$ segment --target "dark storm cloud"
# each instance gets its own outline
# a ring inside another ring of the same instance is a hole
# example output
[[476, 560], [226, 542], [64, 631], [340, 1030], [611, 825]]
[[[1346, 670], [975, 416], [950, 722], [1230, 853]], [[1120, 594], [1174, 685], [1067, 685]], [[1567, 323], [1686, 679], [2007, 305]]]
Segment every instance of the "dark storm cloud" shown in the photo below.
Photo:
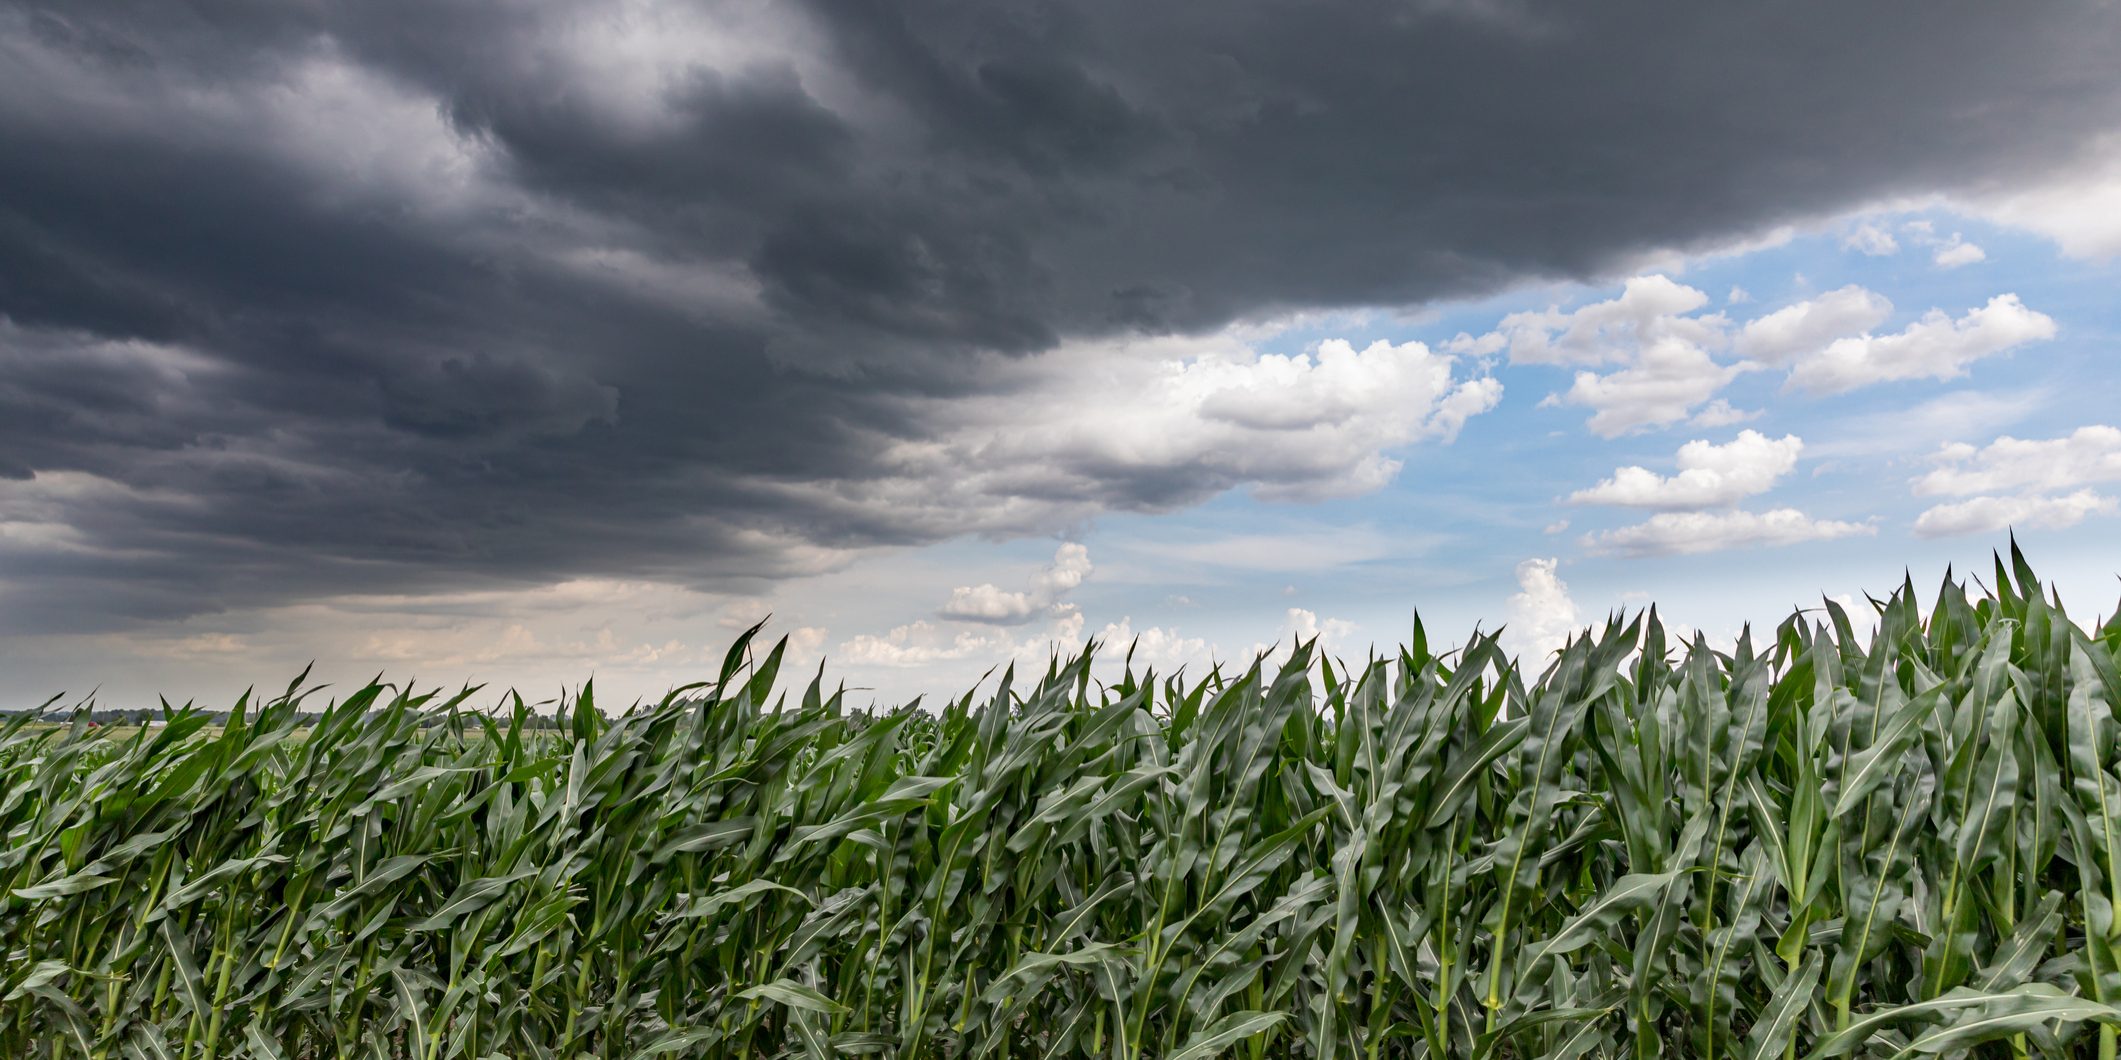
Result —
[[[2114, 5], [1873, 2], [1747, 5], [1230, 2], [638, 4], [613, 9], [453, 0], [307, 4], [10, 4], [0, 9], [0, 523], [0, 623], [11, 629], [85, 629], [342, 591], [414, 591], [608, 573], [730, 586], [831, 562], [830, 549], [930, 540], [975, 525], [838, 503], [885, 473], [885, 443], [934, 431], [933, 399], [989, 387], [980, 354], [1032, 354], [1073, 336], [1204, 328], [1279, 308], [1418, 302], [1536, 278], [1595, 276], [1650, 248], [1699, 246], [1891, 195], [1977, 186], [2051, 169], [2121, 114]], [[1196, 496], [1185, 468], [1117, 468], [1092, 506], [1158, 508]]]

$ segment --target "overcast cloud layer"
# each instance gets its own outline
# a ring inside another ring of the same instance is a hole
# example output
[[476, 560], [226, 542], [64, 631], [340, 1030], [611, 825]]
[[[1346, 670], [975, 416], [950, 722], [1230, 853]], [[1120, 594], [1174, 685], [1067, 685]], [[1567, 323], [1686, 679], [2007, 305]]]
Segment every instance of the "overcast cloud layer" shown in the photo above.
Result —
[[[329, 593], [457, 591], [599, 576], [732, 588], [828, 568], [864, 547], [1055, 531], [1108, 511], [1169, 511], [1231, 489], [1299, 499], [1365, 490], [1399, 470], [1391, 452], [1447, 439], [1500, 395], [1474, 359], [1406, 342], [1265, 359], [1231, 347], [1229, 324], [1325, 307], [1418, 304], [1536, 280], [1616, 275], [1662, 250], [1701, 248], [1894, 197], [1993, 193], [2070, 164], [2121, 111], [2121, 6], [2090, 3], [1282, 3], [780, 3], [154, 2], [0, 7], [0, 632], [85, 632]], [[1668, 508], [1667, 495], [1729, 500], [1763, 489], [1789, 461], [1733, 475], [1702, 449], [1665, 477], [1629, 467], [1584, 500]], [[1766, 513], [1665, 514], [1604, 546], [1636, 551], [1673, 521], [1714, 518], [1764, 540], [1866, 532]], [[994, 591], [995, 620], [1051, 604]], [[1980, 454], [1936, 480], [1977, 475], [2009, 455]], [[1153, 413], [1153, 445], [1115, 433]]]

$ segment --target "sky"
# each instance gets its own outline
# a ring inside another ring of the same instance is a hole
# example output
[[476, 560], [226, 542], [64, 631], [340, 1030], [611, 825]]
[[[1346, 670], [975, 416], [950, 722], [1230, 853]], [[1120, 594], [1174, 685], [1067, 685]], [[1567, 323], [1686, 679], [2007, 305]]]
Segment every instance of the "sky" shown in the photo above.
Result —
[[2121, 591], [2121, 142], [2121, 5], [2103, 2], [1536, 3], [1495, 0], [1137, 2], [365, 0], [0, 4], [0, 709], [92, 695], [104, 706], [229, 702], [246, 687], [280, 688], [305, 666], [338, 690], [374, 677], [550, 698], [591, 678], [607, 705], [712, 676], [733, 637], [756, 622], [858, 703], [948, 697], [1094, 637], [1162, 671], [1237, 665], [1303, 637], [1351, 659], [1404, 640], [1418, 615], [1436, 644], [1492, 628], [1535, 658], [1583, 624], [1648, 606], [1715, 645], [1804, 609], [1986, 569], [2012, 532], [2079, 619], [2110, 614]]

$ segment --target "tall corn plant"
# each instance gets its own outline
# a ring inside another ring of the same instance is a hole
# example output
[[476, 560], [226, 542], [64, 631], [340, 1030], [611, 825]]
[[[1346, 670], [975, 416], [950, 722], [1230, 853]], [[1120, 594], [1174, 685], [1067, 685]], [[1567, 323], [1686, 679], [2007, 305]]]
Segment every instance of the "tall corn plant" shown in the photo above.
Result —
[[854, 710], [819, 680], [780, 692], [781, 648], [741, 637], [712, 681], [607, 716], [586, 687], [549, 727], [512, 696], [498, 712], [377, 683], [322, 707], [303, 681], [216, 718], [186, 706], [121, 739], [42, 707], [0, 727], [0, 1055], [55, 1058], [922, 1057], [1855, 1057], [2114, 1055], [2121, 1018], [2121, 752], [2115, 747], [2121, 624], [2075, 625], [2013, 550], [1979, 587], [1948, 580], [1925, 609], [1909, 584], [1855, 616], [1830, 603], [1718, 652], [1701, 639], [1675, 643], [1654, 611], [1605, 623], [1545, 659], [1511, 660], [1492, 634], [1437, 653], [1420, 626], [1398, 652], [1347, 666], [1301, 643], [1283, 660], [1185, 679], [1134, 670], [1099, 684], [1089, 652], [932, 709]]

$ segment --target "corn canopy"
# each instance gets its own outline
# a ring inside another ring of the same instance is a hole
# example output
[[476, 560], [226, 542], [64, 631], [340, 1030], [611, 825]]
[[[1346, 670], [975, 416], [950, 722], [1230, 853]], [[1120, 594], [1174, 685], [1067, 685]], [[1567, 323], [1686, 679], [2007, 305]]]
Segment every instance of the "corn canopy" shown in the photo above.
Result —
[[2121, 787], [2115, 736], [2121, 621], [2091, 632], [2069, 622], [2015, 555], [1978, 595], [1949, 580], [1925, 613], [1911, 586], [1874, 605], [1867, 636], [1836, 606], [1724, 651], [1668, 639], [1654, 612], [1608, 623], [1546, 661], [1514, 663], [1487, 634], [1440, 655], [1417, 633], [1395, 656], [1345, 668], [1300, 645], [1286, 664], [1187, 681], [1134, 673], [1097, 685], [1087, 653], [979, 700], [877, 713], [849, 709], [815, 682], [791, 701], [774, 693], [781, 652], [740, 641], [716, 681], [606, 718], [584, 691], [559, 730], [534, 728], [520, 699], [499, 718], [376, 684], [303, 719], [301, 687], [221, 723], [187, 708], [126, 737], [19, 716], [0, 734], [1, 1052], [10, 1057], [1061, 1057], [2090, 1056], [2113, 1057], [2121, 1002]]

